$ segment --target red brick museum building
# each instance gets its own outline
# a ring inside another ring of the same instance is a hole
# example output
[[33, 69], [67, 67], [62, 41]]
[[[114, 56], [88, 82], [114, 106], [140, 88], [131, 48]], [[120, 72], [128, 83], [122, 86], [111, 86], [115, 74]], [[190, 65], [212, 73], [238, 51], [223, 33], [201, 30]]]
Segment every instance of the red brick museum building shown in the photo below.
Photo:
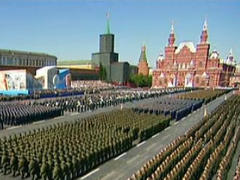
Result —
[[222, 87], [229, 86], [230, 81], [230, 77], [234, 75], [235, 69], [235, 63], [231, 50], [226, 60], [220, 59], [219, 55], [217, 51], [212, 51], [210, 54], [210, 45], [208, 41], [208, 34], [207, 23], [205, 20], [200, 40], [200, 42], [195, 49], [193, 42], [184, 42], [180, 43], [178, 47], [174, 45], [175, 41], [175, 37], [173, 25], [172, 25], [167, 47], [165, 47], [165, 58], [162, 54], [157, 58], [156, 68], [153, 72], [152, 88], [177, 87]]

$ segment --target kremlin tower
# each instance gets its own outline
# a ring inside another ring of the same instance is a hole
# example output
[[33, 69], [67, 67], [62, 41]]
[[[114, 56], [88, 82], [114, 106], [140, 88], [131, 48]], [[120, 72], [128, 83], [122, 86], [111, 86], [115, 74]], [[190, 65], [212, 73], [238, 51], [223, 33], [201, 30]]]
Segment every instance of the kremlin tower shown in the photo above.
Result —
[[171, 26], [171, 30], [168, 40], [168, 45], [169, 46], [165, 47], [165, 52], [166, 60], [170, 62], [168, 63], [175, 63], [173, 62], [174, 60], [174, 56], [176, 48], [175, 43], [175, 38], [174, 27], [173, 22]]
[[141, 54], [139, 59], [138, 70], [138, 74], [143, 74], [141, 75], [148, 76], [149, 74], [149, 70], [146, 54], [146, 46], [144, 45], [141, 50]]

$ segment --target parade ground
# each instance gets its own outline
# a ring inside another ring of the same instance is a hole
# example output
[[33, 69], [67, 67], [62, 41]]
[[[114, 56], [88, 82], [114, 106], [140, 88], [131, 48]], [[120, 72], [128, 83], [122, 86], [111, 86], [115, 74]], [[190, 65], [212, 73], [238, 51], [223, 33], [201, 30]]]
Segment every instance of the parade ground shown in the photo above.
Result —
[[[199, 122], [204, 116], [204, 113], [207, 109], [207, 113], [211, 113], [221, 104], [225, 101], [226, 97], [229, 98], [233, 93], [232, 91], [226, 95], [227, 96], [223, 95], [214, 100], [198, 109], [187, 116], [178, 121], [173, 120], [168, 128], [154, 135], [149, 139], [138, 144], [136, 146], [129, 150], [99, 166], [83, 176], [78, 178], [80, 180], [110, 180], [114, 179], [119, 180], [125, 180], [131, 176], [135, 172], [146, 162], [168, 144], [179, 136], [184, 135], [185, 132]], [[32, 130], [41, 128], [46, 127], [53, 124], [67, 122], [72, 122], [93, 115], [104, 112], [108, 112], [114, 110], [114, 109], [129, 108], [135, 107], [137, 105], [152, 102], [153, 98], [138, 101], [125, 103], [124, 105], [112, 106], [98, 109], [94, 111], [91, 111], [79, 113], [71, 113], [67, 112], [62, 116], [55, 118], [46, 120], [38, 121], [34, 123], [28, 125], [20, 126], [14, 126], [4, 130], [0, 131], [0, 137], [8, 136], [21, 133], [27, 132]], [[231, 168], [229, 172], [229, 178], [233, 177], [235, 169]], [[14, 178], [10, 176], [0, 176], [9, 179], [20, 179], [20, 177]], [[236, 167], [237, 160], [232, 162]], [[163, 95], [166, 96], [175, 96], [173, 95]], [[238, 147], [237, 152], [240, 148]]]
[[[167, 128], [163, 131], [153, 136], [149, 140], [145, 141], [128, 151], [128, 152], [124, 153], [116, 158], [109, 161], [95, 169], [86, 175], [77, 179], [82, 180], [110, 180], [114, 179], [119, 180], [125, 180], [131, 176], [135, 172], [148, 160], [150, 159], [168, 144], [179, 136], [184, 134], [186, 131], [192, 127], [203, 118], [204, 112], [204, 106], [196, 111], [195, 111], [179, 121], [172, 122], [170, 127]], [[222, 96], [207, 104], [206, 106], [208, 113], [213, 112], [224, 100], [226, 96]], [[228, 97], [232, 95], [232, 92], [227, 95]]]

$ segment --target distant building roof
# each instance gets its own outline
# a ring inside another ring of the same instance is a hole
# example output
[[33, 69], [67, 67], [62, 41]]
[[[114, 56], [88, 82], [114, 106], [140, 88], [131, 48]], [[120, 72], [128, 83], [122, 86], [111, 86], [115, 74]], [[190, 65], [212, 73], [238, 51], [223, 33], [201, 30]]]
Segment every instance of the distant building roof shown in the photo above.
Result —
[[24, 51], [16, 50], [2, 49], [0, 49], [0, 54], [3, 53], [8, 53], [13, 55], [18, 54], [27, 54], [37, 56], [50, 56], [56, 58], [58, 57], [51, 55], [45, 53], [37, 52]]
[[235, 73], [240, 73], [240, 64], [238, 64], [236, 65], [236, 69]]
[[138, 66], [136, 65], [130, 65], [130, 67], [138, 68]]
[[110, 64], [127, 64], [125, 63], [130, 64], [126, 61], [120, 61], [118, 62], [113, 62]]
[[164, 55], [162, 54], [160, 54], [157, 59], [157, 61], [163, 61], [164, 59]]
[[210, 58], [212, 59], [216, 59], [219, 58], [219, 53], [215, 50], [211, 52], [213, 53], [210, 54]]
[[226, 63], [230, 65], [235, 65], [236, 63], [234, 59], [233, 53], [231, 48], [229, 54], [227, 57]]
[[196, 51], [196, 50], [193, 43], [191, 42], [184, 42], [180, 43], [176, 51], [175, 52], [175, 53], [179, 53], [180, 52], [182, 48], [186, 46], [188, 49], [189, 47], [189, 50], [193, 53], [197, 52]]
[[64, 65], [87, 65], [92, 64], [91, 60], [59, 60], [57, 63], [57, 65], [61, 65], [59, 66]]
[[68, 72], [69, 72], [69, 69], [59, 69], [59, 73]]
[[41, 68], [36, 71], [45, 71], [56, 68], [56, 66], [45, 66]]

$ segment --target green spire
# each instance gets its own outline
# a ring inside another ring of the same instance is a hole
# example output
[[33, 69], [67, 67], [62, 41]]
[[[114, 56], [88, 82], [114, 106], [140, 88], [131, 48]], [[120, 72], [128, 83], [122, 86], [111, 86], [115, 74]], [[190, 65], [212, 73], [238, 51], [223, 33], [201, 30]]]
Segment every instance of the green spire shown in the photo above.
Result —
[[146, 47], [144, 44], [141, 49], [141, 54], [139, 59], [139, 63], [141, 61], [147, 61], [146, 52]]
[[110, 31], [110, 13], [108, 11], [106, 17], [107, 17], [107, 21], [106, 34], [111, 34]]

